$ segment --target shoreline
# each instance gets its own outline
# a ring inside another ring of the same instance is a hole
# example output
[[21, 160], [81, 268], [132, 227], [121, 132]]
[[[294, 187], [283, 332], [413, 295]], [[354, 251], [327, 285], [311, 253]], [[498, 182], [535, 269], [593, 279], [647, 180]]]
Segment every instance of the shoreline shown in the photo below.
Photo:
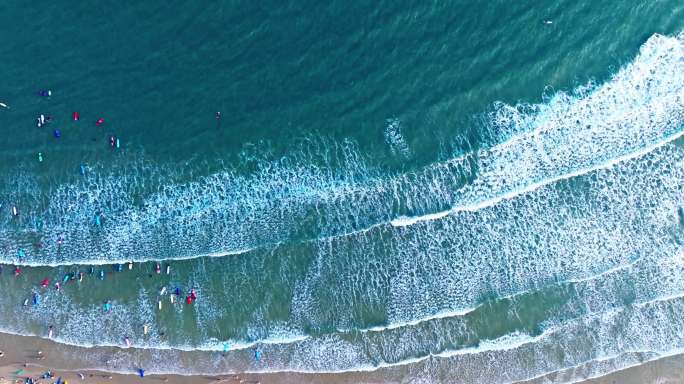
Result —
[[[133, 364], [127, 363], [136, 359], [133, 352], [105, 347], [96, 347], [90, 348], [70, 346], [34, 336], [23, 336], [4, 333], [0, 333], [0, 351], [4, 352], [0, 359], [0, 384], [22, 382], [27, 376], [36, 379], [49, 370], [55, 375], [50, 379], [42, 379], [38, 382], [55, 382], [59, 377], [73, 384], [81, 382], [102, 384], [107, 383], [117, 383], [130, 384], [138, 383], [201, 384], [311, 384], [315, 383], [328, 384], [362, 383], [371, 384], [404, 382], [411, 379], [412, 367], [407, 366], [402, 369], [381, 369], [371, 372], [318, 373], [243, 373], [186, 375], [178, 374], [146, 374], [144, 378], [139, 377]], [[581, 384], [604, 384], [621, 383], [630, 384], [653, 383], [684, 383], [684, 353], [645, 361], [638, 365], [619, 370], [594, 378], [585, 378], [562, 374], [560, 372], [550, 373], [544, 377], [551, 382], [569, 382]], [[102, 356], [102, 364], [111, 366], [116, 371], [87, 367], [92, 362], [85, 362], [81, 357], [85, 355], [92, 355], [94, 351]], [[522, 380], [517, 383], [530, 383], [538, 380]], [[128, 359], [121, 359], [124, 354]]]
[[[65, 345], [35, 336], [24, 336], [5, 333], [0, 333], [0, 350], [4, 354], [0, 358], [0, 384], [15, 383], [18, 378], [22, 384], [27, 376], [36, 379], [49, 370], [54, 374], [51, 379], [40, 379], [41, 383], [56, 381], [60, 377], [70, 383], [86, 382], [91, 383], [116, 383], [131, 384], [135, 383], [204, 384], [278, 384], [318, 383], [329, 384], [362, 383], [372, 384], [400, 381], [400, 376], [382, 377], [380, 372], [320, 373], [245, 373], [184, 375], [180, 374], [147, 374], [142, 378], [138, 376], [136, 367], [113, 364], [112, 361], [121, 360], [121, 354], [128, 355], [130, 361], [135, 360], [133, 353], [108, 347], [95, 347], [89, 348]], [[94, 352], [103, 356], [103, 365], [112, 365], [118, 372], [84, 366], [80, 356], [90, 355]], [[130, 373], [121, 372], [130, 369]]]

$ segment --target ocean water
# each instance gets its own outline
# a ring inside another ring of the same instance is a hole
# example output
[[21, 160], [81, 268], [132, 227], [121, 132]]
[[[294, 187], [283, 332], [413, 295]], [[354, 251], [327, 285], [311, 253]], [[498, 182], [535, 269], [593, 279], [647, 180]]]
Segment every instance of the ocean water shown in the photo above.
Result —
[[[0, 140], [0, 332], [49, 337], [66, 345], [108, 347], [109, 353], [83, 356], [82, 367], [130, 372], [139, 367], [157, 373], [208, 374], [235, 372], [365, 372], [417, 383], [448, 382], [487, 383], [560, 378], [571, 369], [588, 378], [684, 350], [684, 247], [684, 32], [684, 6], [677, 1], [600, 3], [586, 1], [530, 2], [416, 2], [170, 3], [125, 6], [53, 3], [33, 8], [13, 1], [0, 4], [2, 82], [0, 94]], [[53, 117], [51, 124], [35, 126], [40, 113]], [[120, 148], [110, 147], [110, 136], [119, 139]], [[192, 289], [198, 299], [185, 302]], [[50, 98], [37, 93], [50, 88]]]

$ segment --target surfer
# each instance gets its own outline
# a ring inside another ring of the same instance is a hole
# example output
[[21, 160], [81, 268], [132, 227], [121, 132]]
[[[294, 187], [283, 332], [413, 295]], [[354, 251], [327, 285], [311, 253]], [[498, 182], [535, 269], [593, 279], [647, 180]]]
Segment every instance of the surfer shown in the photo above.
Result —
[[51, 90], [40, 90], [38, 94], [43, 97], [51, 97]]
[[548, 25], [554, 24], [553, 23], [553, 21], [549, 20], [545, 20], [544, 19], [543, 24]]
[[103, 118], [99, 118], [96, 122], [96, 126], [100, 126], [104, 123], [104, 119]]
[[10, 108], [6, 103], [2, 102], [0, 102], [0, 107], [2, 107], [8, 109]]
[[156, 274], [160, 274], [161, 272], [161, 267], [159, 263], [158, 262], [155, 266], [155, 270]]
[[41, 287], [44, 288], [48, 287], [49, 283], [49, 278], [44, 278], [46, 279], [43, 279], [41, 283]]
[[14, 272], [14, 276], [19, 276], [21, 274], [22, 270], [17, 266], [15, 266]]

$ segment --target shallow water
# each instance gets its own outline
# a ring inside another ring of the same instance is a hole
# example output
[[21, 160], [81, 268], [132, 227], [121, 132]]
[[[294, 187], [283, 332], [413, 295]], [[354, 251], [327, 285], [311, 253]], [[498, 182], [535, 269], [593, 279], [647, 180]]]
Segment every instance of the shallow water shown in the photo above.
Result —
[[[119, 7], [52, 4], [40, 10], [7, 3], [0, 14], [7, 38], [0, 52], [5, 68], [0, 99], [12, 108], [0, 110], [0, 220], [1, 262], [0, 331], [45, 336], [52, 324], [56, 341], [80, 346], [132, 346], [117, 357], [117, 369], [144, 365], [149, 372], [210, 373], [242, 371], [340, 372], [409, 369], [415, 381], [508, 382], [533, 378], [583, 365], [592, 376], [634, 364], [636, 353], [651, 358], [681, 350], [684, 342], [678, 332], [684, 287], [681, 210], [684, 154], [684, 41], [681, 5], [673, 1], [654, 4], [618, 3], [609, 9], [586, 2], [560, 2], [545, 8], [531, 2], [420, 4], [392, 2], [350, 6], [345, 3], [249, 4], [248, 3]], [[84, 359], [84, 367], [111, 369], [96, 353]], [[51, 124], [37, 129], [35, 119], [40, 112], [55, 117]], [[198, 297], [191, 305], [184, 301], [192, 288]], [[121, 148], [109, 147], [110, 135], [120, 139]], [[37, 96], [39, 89], [52, 89], [51, 98]], [[80, 112], [81, 121], [70, 121], [72, 111]], [[15, 263], [23, 270], [13, 277]]]

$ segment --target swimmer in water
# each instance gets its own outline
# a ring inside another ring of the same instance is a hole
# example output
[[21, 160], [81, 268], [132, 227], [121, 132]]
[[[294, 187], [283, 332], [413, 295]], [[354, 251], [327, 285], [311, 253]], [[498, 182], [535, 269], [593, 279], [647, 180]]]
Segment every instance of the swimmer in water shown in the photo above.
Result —
[[553, 21], [549, 20], [545, 20], [544, 19], [543, 24], [548, 25], [554, 24], [553, 23]]
[[215, 115], [216, 119], [219, 120], [220, 120], [222, 116], [220, 111], [217, 111]]

